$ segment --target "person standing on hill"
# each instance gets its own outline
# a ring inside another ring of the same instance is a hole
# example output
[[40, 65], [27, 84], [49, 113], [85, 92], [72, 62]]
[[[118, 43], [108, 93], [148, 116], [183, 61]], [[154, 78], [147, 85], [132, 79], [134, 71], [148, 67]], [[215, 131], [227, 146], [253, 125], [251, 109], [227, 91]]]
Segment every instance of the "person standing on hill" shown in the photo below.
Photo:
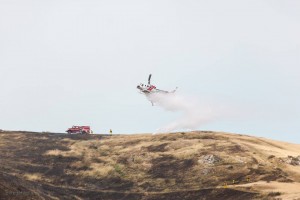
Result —
[[110, 129], [110, 136], [112, 136], [112, 129]]

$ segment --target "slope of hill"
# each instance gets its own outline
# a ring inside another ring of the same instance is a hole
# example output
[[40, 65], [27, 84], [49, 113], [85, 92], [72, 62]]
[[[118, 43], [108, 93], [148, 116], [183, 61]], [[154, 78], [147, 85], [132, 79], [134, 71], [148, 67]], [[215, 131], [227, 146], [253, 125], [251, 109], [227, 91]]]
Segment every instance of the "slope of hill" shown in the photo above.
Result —
[[0, 199], [140, 199], [270, 199], [300, 199], [300, 145], [243, 135], [202, 131], [188, 132], [152, 135], [148, 134], [111, 136], [93, 135], [72, 135], [48, 133], [10, 132], [0, 132]]

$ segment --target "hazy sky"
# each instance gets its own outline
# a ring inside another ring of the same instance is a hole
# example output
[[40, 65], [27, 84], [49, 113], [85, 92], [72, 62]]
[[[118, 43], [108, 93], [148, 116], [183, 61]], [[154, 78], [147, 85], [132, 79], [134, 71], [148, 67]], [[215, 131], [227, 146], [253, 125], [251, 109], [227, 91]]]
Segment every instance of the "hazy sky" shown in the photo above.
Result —
[[171, 90], [178, 86], [181, 93], [196, 96], [200, 99], [211, 99], [212, 106], [226, 105], [238, 113], [238, 117], [225, 117], [199, 127], [199, 130], [216, 130], [241, 133], [300, 143], [300, 1], [296, 0], [234, 0], [222, 1], [184, 0], [146, 0], [50, 0], [0, 0], [0, 99], [0, 128], [14, 130], [51, 131], [63, 132], [72, 125], [91, 125], [96, 133], [107, 133], [111, 127], [115, 133], [131, 133], [152, 132], [177, 117], [178, 113], [167, 112], [158, 107], [153, 107], [136, 89], [136, 85], [146, 81], [149, 73], [153, 73], [153, 81], [159, 88]]

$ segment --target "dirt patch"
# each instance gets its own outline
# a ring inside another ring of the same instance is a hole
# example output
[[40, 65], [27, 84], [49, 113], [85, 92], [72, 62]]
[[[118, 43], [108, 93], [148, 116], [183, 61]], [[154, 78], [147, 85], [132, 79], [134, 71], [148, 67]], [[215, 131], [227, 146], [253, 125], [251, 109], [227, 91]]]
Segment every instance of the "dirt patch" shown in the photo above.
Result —
[[11, 175], [5, 174], [0, 172], [0, 199], [10, 200], [29, 199], [38, 199], [36, 200], [42, 199], [46, 196], [44, 195], [40, 195], [35, 192], [37, 191], [34, 191], [35, 187], [29, 182], [16, 177]]
[[195, 160], [191, 159], [178, 159], [173, 156], [169, 155], [165, 156], [162, 156], [158, 158], [152, 160], [152, 166], [148, 173], [154, 178], [182, 178], [187, 170], [195, 165]]
[[99, 190], [103, 190], [108, 189], [108, 190], [125, 191], [129, 191], [134, 185], [134, 183], [133, 182], [121, 177], [112, 177], [108, 178], [103, 178], [99, 179], [93, 178], [84, 178], [82, 181], [86, 182], [95, 186], [92, 187], [99, 189]]
[[247, 150], [240, 145], [233, 145], [229, 147], [228, 148], [229, 153], [237, 153], [246, 152]]
[[221, 158], [217, 156], [212, 154], [208, 154], [208, 155], [201, 156], [199, 160], [198, 159], [198, 163], [204, 164], [213, 165], [222, 161], [222, 159]]
[[300, 156], [295, 157], [291, 156], [287, 156], [289, 157], [279, 159], [282, 160], [280, 161], [294, 166], [300, 166]]
[[266, 175], [260, 180], [269, 181], [267, 182], [271, 181], [286, 182], [293, 182], [288, 176], [288, 174], [279, 168], [276, 168], [276, 169], [269, 172], [267, 173], [270, 173]]
[[156, 145], [152, 145], [145, 148], [150, 152], [163, 152], [167, 151], [166, 146], [170, 143], [162, 143], [164, 144]]
[[261, 180], [269, 182], [271, 181], [286, 182], [293, 182], [288, 176], [288, 174], [281, 169], [279, 168], [274, 169], [270, 170], [267, 170], [261, 167], [260, 167], [256, 169], [252, 168], [250, 168], [249, 176], [251, 177], [252, 181], [256, 181]]
[[208, 200], [206, 199], [213, 200], [218, 200], [222, 199], [231, 200], [236, 200], [255, 199], [259, 197], [258, 193], [254, 193], [242, 191], [231, 189], [204, 189], [200, 190], [190, 191], [172, 192], [164, 194], [154, 195], [144, 199], [151, 200], [163, 200], [167, 199], [178, 200], [191, 200], [195, 199], [200, 200]]
[[141, 140], [137, 139], [133, 140], [131, 140], [127, 142], [125, 142], [123, 146], [133, 146], [138, 144], [141, 143]]

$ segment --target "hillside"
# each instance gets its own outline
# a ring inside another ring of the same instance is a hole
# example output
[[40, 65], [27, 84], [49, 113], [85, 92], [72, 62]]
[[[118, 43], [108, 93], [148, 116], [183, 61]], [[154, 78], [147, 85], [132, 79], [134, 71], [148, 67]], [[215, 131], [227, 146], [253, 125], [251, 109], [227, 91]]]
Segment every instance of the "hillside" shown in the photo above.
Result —
[[116, 199], [235, 199], [300, 199], [300, 145], [243, 135], [202, 131], [152, 135], [148, 134], [111, 136], [93, 135], [72, 135], [48, 133], [13, 132], [0, 132], [0, 199]]

